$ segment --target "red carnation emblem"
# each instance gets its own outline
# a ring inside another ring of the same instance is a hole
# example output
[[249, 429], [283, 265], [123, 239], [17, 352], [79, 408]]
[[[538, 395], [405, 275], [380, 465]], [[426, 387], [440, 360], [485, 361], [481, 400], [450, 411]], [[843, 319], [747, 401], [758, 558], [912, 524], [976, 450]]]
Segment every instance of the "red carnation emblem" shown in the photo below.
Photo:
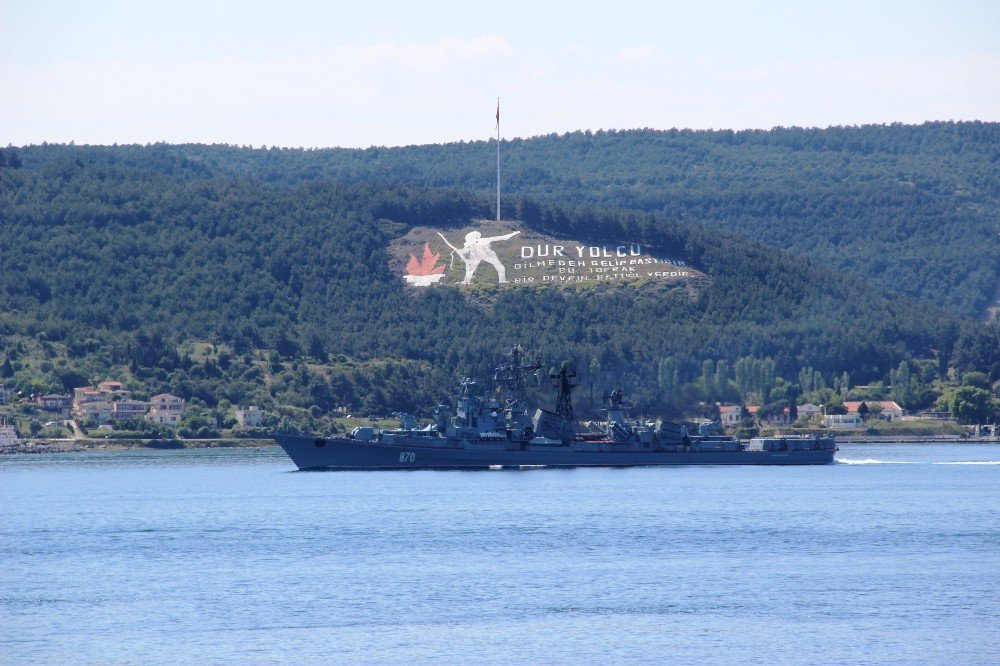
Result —
[[405, 278], [408, 283], [417, 286], [428, 286], [439, 281], [443, 276], [446, 268], [444, 264], [436, 265], [441, 257], [440, 253], [432, 253], [427, 242], [425, 244], [422, 260], [418, 260], [412, 253], [406, 267], [407, 274]]

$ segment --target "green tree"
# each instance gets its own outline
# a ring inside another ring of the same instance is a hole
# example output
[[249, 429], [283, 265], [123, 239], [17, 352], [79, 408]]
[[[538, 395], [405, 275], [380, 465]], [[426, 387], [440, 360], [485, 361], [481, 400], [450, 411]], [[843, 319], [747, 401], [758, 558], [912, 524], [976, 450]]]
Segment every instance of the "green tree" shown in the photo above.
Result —
[[861, 420], [866, 420], [870, 410], [866, 402], [861, 402], [858, 407], [857, 410], [858, 415], [863, 419]]
[[908, 361], [902, 360], [896, 370], [890, 373], [891, 393], [892, 398], [901, 406], [907, 409], [911, 408], [913, 403], [913, 379]]
[[826, 414], [835, 415], [844, 415], [848, 413], [848, 411], [844, 403], [842, 396], [837, 395], [833, 395], [829, 401], [825, 405], [824, 409]]
[[985, 373], [977, 371], [970, 371], [962, 374], [962, 386], [970, 386], [987, 390], [991, 390], [989, 378]]
[[757, 417], [761, 422], [765, 422], [770, 417], [781, 414], [789, 404], [787, 400], [783, 399], [780, 399], [766, 405], [761, 406], [757, 411]]
[[955, 390], [951, 397], [950, 404], [950, 410], [953, 416], [961, 422], [966, 424], [981, 423], [991, 420], [995, 421], [1000, 410], [1000, 402], [987, 390], [973, 386], [961, 386]]

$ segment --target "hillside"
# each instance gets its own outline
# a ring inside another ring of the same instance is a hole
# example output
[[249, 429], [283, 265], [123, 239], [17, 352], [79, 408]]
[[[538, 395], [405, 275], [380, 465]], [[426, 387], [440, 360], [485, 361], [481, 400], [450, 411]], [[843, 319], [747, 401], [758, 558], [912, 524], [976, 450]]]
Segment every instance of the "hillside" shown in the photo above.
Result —
[[[889, 290], [898, 291], [965, 316], [985, 317], [1000, 285], [1000, 124], [965, 122], [816, 129], [780, 128], [768, 131], [641, 130], [554, 135], [502, 142], [504, 192], [550, 202], [596, 205], [655, 213], [669, 220], [719, 229], [778, 247]], [[493, 188], [495, 143], [474, 142], [386, 149], [348, 150], [252, 149], [226, 146], [170, 145], [108, 147], [32, 146], [20, 151], [26, 169], [39, 169], [68, 159], [149, 169], [186, 178], [247, 177], [269, 183], [291, 185], [312, 181], [331, 181], [346, 185], [370, 182], [436, 188], [458, 188], [488, 195]]]
[[927, 360], [941, 370], [956, 364], [1000, 377], [994, 331], [760, 243], [660, 215], [521, 199], [511, 202], [510, 216], [527, 230], [594, 241], [630, 239], [682, 259], [708, 279], [684, 289], [649, 289], [640, 284], [528, 288], [492, 285], [413, 290], [392, 270], [391, 244], [419, 226], [459, 228], [490, 213], [488, 201], [459, 191], [317, 181], [285, 186], [250, 178], [210, 177], [184, 165], [172, 174], [155, 158], [146, 167], [134, 164], [136, 149], [124, 148], [122, 160], [51, 160], [40, 168], [0, 169], [0, 345], [18, 386], [26, 391], [60, 390], [112, 375], [145, 393], [167, 390], [214, 405], [223, 400], [313, 408], [312, 418], [342, 404], [379, 412], [425, 407], [445, 397], [448, 382], [460, 375], [486, 377], [499, 350], [518, 341], [540, 352], [550, 364], [573, 358], [597, 390], [622, 384], [643, 409], [682, 414], [701, 401], [742, 398], [750, 391], [766, 398], [839, 382], [845, 372], [856, 382], [880, 381], [903, 360]]

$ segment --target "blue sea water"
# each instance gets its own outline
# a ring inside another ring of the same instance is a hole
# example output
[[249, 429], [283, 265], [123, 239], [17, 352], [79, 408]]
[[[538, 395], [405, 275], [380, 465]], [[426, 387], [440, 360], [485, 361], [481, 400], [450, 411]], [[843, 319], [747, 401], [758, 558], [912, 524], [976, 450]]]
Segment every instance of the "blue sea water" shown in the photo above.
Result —
[[1000, 663], [1000, 445], [842, 445], [837, 464], [817, 467], [685, 467], [500, 471], [298, 472], [279, 449], [91, 453], [0, 458], [0, 663], [610, 663], [745, 664]]

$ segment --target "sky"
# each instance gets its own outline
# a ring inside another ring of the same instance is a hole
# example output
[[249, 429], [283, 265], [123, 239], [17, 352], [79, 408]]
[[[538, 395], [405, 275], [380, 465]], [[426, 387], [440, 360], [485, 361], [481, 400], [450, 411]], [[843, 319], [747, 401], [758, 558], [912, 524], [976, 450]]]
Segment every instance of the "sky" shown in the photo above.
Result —
[[0, 0], [0, 145], [49, 142], [87, 144], [187, 142], [300, 147], [371, 147], [479, 140], [495, 136], [495, 107], [500, 97], [502, 137], [513, 138], [581, 130], [651, 128], [735, 129], [951, 120], [1000, 121], [1000, 3], [989, 0], [914, 1], [680, 2], [565, 2], [409, 0], [242, 2], [147, 2]]

